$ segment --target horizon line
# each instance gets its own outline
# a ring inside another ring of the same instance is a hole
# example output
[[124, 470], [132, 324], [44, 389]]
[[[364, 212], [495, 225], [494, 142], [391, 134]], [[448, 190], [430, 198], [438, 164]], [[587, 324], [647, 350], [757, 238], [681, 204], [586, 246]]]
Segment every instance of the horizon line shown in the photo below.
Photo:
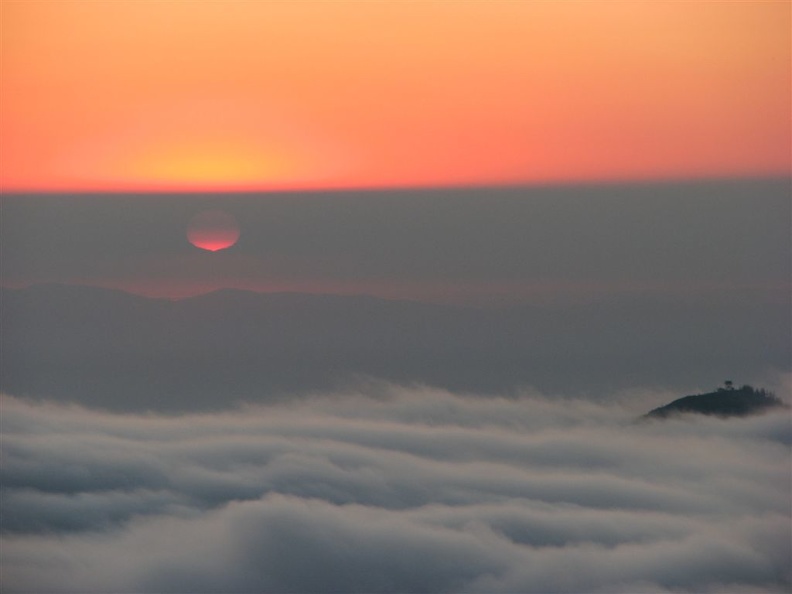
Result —
[[547, 190], [561, 189], [654, 186], [703, 185], [725, 183], [785, 182], [792, 184], [792, 169], [785, 173], [776, 173], [723, 176], [718, 175], [638, 178], [608, 178], [585, 180], [555, 180], [458, 184], [359, 185], [316, 187], [312, 186], [250, 189], [233, 188], [197, 189], [167, 189], [163, 188], [115, 189], [49, 189], [17, 188], [7, 189], [0, 187], [0, 196], [123, 196], [146, 195], [169, 196], [202, 196], [225, 195], [241, 196], [264, 195], [366, 193], [392, 193], [418, 191], [437, 191], [515, 190], [522, 189]]

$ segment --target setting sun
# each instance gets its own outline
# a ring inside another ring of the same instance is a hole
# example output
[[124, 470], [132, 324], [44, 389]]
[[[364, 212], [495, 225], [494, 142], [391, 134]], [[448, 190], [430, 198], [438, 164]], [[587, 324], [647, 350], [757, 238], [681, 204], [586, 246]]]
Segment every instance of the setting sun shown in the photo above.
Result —
[[188, 241], [196, 247], [209, 251], [214, 252], [226, 249], [234, 245], [240, 237], [240, 230], [236, 219], [228, 213], [218, 210], [206, 210], [195, 215], [190, 221], [187, 232]]

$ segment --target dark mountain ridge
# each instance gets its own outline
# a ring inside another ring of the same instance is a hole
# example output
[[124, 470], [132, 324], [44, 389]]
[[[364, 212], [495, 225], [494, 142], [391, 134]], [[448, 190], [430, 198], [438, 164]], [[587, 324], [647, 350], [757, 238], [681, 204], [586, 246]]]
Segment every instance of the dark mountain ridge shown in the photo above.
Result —
[[643, 416], [648, 419], [661, 419], [684, 414], [699, 414], [723, 417], [742, 417], [756, 414], [760, 414], [772, 409], [783, 408], [790, 408], [774, 394], [763, 389], [756, 389], [749, 385], [745, 385], [739, 388], [734, 388], [731, 382], [726, 382], [725, 386], [712, 392], [686, 396], [673, 401], [666, 405], [656, 408]]

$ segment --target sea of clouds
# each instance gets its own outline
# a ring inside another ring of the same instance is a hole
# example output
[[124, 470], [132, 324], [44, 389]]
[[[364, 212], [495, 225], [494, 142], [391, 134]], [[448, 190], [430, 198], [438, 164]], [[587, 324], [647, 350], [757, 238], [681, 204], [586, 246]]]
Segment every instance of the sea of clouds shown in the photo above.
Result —
[[791, 459], [792, 421], [788, 410], [738, 420], [692, 416], [664, 421], [636, 422], [638, 406], [541, 397], [481, 398], [426, 388], [371, 384], [354, 393], [317, 395], [271, 405], [242, 407], [222, 413], [183, 414], [177, 416], [120, 414], [4, 396], [1, 403], [2, 444], [0, 565], [3, 592], [344, 593], [407, 592], [687, 592], [738, 593], [789, 592], [792, 587]]

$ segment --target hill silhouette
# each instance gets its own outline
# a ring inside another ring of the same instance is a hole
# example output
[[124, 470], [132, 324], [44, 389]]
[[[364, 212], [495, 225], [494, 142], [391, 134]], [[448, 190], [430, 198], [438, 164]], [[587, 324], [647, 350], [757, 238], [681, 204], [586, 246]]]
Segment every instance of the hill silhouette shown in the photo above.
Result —
[[712, 392], [686, 396], [673, 401], [646, 414], [643, 418], [665, 418], [682, 414], [699, 414], [723, 417], [740, 417], [763, 413], [769, 409], [787, 407], [775, 394], [762, 389], [756, 389], [749, 385], [745, 385], [739, 388], [734, 388], [730, 382], [726, 382], [725, 386]]

